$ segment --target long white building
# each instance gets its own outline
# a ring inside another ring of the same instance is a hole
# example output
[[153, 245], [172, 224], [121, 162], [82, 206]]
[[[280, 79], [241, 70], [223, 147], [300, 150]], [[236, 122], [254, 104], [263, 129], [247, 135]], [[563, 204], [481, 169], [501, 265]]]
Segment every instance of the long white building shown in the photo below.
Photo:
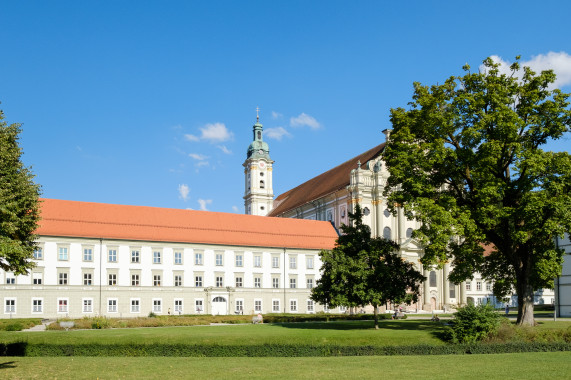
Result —
[[34, 259], [36, 266], [29, 275], [16, 276], [9, 272], [0, 271], [0, 278], [4, 317], [79, 318], [86, 316], [131, 317], [146, 316], [151, 312], [158, 314], [217, 314], [286, 312], [290, 313], [313, 313], [325, 309], [309, 299], [311, 290], [319, 276], [320, 263], [319, 250], [332, 248], [338, 235], [331, 223], [200, 211], [116, 205], [45, 199], [42, 203], [38, 247]]

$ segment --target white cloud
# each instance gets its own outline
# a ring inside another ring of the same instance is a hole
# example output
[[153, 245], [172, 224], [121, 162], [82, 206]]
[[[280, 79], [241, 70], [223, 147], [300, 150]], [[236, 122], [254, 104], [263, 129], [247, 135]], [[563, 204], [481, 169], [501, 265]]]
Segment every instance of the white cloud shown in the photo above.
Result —
[[[534, 56], [528, 61], [520, 61], [520, 67], [526, 66], [530, 67], [534, 72], [539, 73], [544, 70], [553, 70], [556, 75], [556, 82], [550, 87], [555, 88], [559, 88], [571, 84], [571, 56], [565, 52], [550, 52], [545, 55], [541, 54]], [[509, 67], [512, 62], [507, 61], [496, 55], [490, 57], [496, 62], [501, 63], [500, 72], [507, 74], [511, 74]], [[484, 69], [483, 66], [479, 66], [481, 71]]]
[[199, 162], [194, 165], [194, 166], [198, 168], [208, 166], [210, 165], [208, 161], [199, 161]]
[[208, 157], [204, 155], [195, 153], [190, 153], [189, 156], [190, 157], [196, 160], [201, 161], [206, 160]]
[[293, 127], [300, 127], [307, 126], [311, 128], [312, 129], [317, 129], [321, 128], [321, 126], [319, 122], [313, 117], [302, 112], [299, 116], [290, 118], [290, 125]]
[[188, 199], [190, 189], [189, 189], [188, 185], [184, 184], [180, 184], [178, 187], [179, 196], [184, 200], [182, 201], [187, 201]]
[[266, 137], [270, 139], [281, 140], [284, 136], [289, 137], [293, 136], [284, 128], [282, 127], [272, 127], [274, 128], [269, 128], [264, 131], [265, 137]]
[[239, 208], [236, 206], [232, 206], [232, 210], [235, 212], [239, 212]]
[[207, 205], [212, 204], [212, 200], [210, 199], [205, 200], [203, 199], [198, 199], [198, 202], [200, 206], [200, 210], [204, 211], [208, 211], [207, 209]]
[[190, 134], [186, 134], [185, 138], [190, 141], [197, 141], [204, 140], [208, 141], [212, 143], [217, 142], [221, 142], [231, 140], [233, 137], [233, 133], [227, 129], [224, 123], [208, 123], [203, 127], [199, 128], [201, 132], [201, 136], [197, 136]]
[[223, 145], [218, 145], [217, 147], [224, 153], [229, 155], [233, 153], [225, 146]]
[[274, 111], [272, 111], [271, 114], [272, 119], [276, 120], [277, 119], [282, 117], [283, 115], [281, 113]]

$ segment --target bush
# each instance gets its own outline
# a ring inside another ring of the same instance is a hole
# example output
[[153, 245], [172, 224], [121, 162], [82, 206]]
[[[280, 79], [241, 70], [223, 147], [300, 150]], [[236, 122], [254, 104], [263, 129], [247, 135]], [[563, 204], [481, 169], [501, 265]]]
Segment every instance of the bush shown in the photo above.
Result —
[[491, 305], [468, 305], [461, 308], [455, 313], [450, 327], [447, 328], [444, 334], [445, 340], [455, 343], [471, 343], [480, 341], [493, 335], [498, 331], [502, 317], [494, 309]]
[[112, 327], [110, 322], [107, 318], [101, 317], [96, 317], [91, 320], [91, 328], [94, 329], [104, 329]]
[[6, 324], [4, 328], [6, 332], [7, 331], [19, 331], [23, 330], [24, 326], [23, 327], [22, 323], [16, 322], [10, 324]]

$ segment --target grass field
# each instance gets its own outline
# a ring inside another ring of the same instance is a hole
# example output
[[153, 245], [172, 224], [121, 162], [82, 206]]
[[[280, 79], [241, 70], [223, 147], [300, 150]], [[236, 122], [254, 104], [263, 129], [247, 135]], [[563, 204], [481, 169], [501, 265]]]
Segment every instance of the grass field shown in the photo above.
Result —
[[362, 379], [498, 379], [506, 380], [515, 379], [569, 379], [571, 375], [571, 352], [555, 352], [553, 353], [532, 353], [488, 355], [432, 356], [306, 358], [95, 358], [91, 357], [73, 358], [12, 358], [8, 357], [0, 358], [0, 378], [5, 379], [153, 379], [157, 378], [180, 379], [200, 378], [209, 379], [333, 379], [341, 378]]
[[303, 344], [382, 345], [444, 344], [438, 337], [438, 333], [442, 330], [442, 326], [428, 320], [408, 320], [394, 321], [389, 320], [381, 322], [379, 330], [374, 330], [372, 322], [368, 321], [320, 322], [249, 325], [232, 325], [119, 329], [30, 332], [12, 332], [0, 331], [0, 341], [8, 343], [10, 342], [23, 341], [30, 343], [86, 344], [93, 342], [102, 343], [150, 343], [154, 342], [196, 344], [215, 344], [222, 345], [245, 344], [257, 345], [268, 344]]

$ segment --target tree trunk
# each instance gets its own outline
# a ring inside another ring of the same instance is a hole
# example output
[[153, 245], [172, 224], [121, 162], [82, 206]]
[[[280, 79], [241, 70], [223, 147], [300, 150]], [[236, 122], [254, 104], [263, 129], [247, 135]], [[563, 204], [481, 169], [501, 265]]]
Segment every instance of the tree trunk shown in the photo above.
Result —
[[379, 328], [378, 308], [378, 306], [376, 305], [374, 305], [374, 325], [376, 330], [380, 329]]
[[524, 283], [520, 285], [518, 284], [517, 290], [518, 304], [518, 311], [517, 324], [523, 326], [535, 326], [534, 315], [534, 293], [533, 289], [531, 285], [527, 284], [527, 281], [524, 281]]

